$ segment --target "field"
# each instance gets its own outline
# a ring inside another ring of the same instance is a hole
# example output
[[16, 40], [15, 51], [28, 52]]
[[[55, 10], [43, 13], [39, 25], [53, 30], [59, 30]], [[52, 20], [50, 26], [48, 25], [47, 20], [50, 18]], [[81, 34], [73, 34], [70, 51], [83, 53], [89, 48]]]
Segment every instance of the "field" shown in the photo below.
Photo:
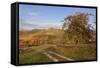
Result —
[[41, 63], [59, 62], [67, 62], [72, 61], [70, 62], [77, 61], [94, 60], [96, 60], [97, 59], [96, 54], [97, 49], [96, 48], [97, 41], [96, 34], [97, 36], [96, 17], [96, 12], [95, 8], [93, 8], [89, 9], [89, 7], [87, 8], [67, 7], [68, 6], [64, 7], [57, 6], [59, 7], [47, 6], [41, 6], [41, 7], [37, 5], [20, 5], [19, 8], [19, 64], [24, 64]]
[[84, 44], [78, 43], [80, 44], [66, 43], [62, 43], [64, 42], [62, 38], [63, 32], [63, 31], [56, 29], [50, 29], [46, 30], [36, 30], [28, 31], [24, 31], [22, 32], [21, 30], [19, 37], [20, 42], [19, 49], [19, 63], [22, 64], [38, 63], [54, 62], [58, 62], [61, 61], [59, 62], [68, 61], [75, 61], [90, 60], [96, 60], [96, 43], [89, 43], [85, 44], [84, 42]]

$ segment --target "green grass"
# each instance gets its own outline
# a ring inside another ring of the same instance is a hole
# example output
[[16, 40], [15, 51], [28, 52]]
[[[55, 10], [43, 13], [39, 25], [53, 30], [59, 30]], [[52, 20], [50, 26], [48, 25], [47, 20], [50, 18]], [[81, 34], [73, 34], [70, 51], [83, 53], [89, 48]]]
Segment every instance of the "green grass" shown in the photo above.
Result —
[[51, 60], [47, 57], [44, 55], [40, 53], [35, 53], [37, 54], [33, 54], [29, 55], [29, 54], [25, 56], [24, 54], [24, 56], [20, 56], [19, 61], [20, 59], [19, 64], [23, 64], [36, 63], [42, 63], [51, 62], [53, 60]]
[[69, 47], [71, 46], [62, 47], [58, 47], [57, 53], [58, 53], [65, 56], [73, 59], [77, 61], [78, 60], [95, 60], [96, 58], [96, 46], [94, 45], [88, 45], [90, 44], [86, 45], [85, 44], [83, 45], [79, 45], [77, 46], [78, 45], [74, 46]]
[[52, 60], [48, 58], [48, 57], [43, 54], [43, 53], [45, 50], [46, 49], [50, 47], [52, 47], [52, 45], [42, 45], [40, 46], [36, 46], [29, 48], [24, 49], [20, 49], [19, 60], [19, 64], [23, 64], [36, 63], [41, 63], [52, 62]]
[[21, 51], [19, 55], [19, 63], [22, 64], [36, 63], [40, 63], [53, 62], [53, 61], [43, 54], [43, 52], [52, 51], [57, 53], [63, 56], [65, 56], [69, 58], [76, 60], [74, 61], [83, 60], [95, 60], [96, 58], [96, 48], [95, 44], [83, 44], [85, 45], [81, 44], [77, 45], [72, 45], [72, 44], [69, 46], [65, 45], [67, 46], [62, 45], [64, 46], [61, 46], [45, 44], [45, 45], [30, 47], [32, 48], [20, 49], [20, 51]]

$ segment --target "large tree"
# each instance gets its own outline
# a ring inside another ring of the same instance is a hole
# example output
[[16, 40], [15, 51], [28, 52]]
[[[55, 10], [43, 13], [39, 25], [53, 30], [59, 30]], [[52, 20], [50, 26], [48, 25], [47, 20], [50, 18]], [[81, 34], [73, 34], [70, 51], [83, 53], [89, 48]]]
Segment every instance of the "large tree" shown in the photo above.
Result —
[[91, 14], [81, 13], [77, 12], [79, 13], [77, 13], [74, 15], [69, 16], [65, 17], [63, 26], [62, 27], [62, 28], [64, 31], [65, 32], [64, 37], [65, 39], [67, 36], [67, 40], [69, 40], [74, 43], [80, 43], [78, 42], [83, 43], [89, 42], [88, 41], [91, 37], [91, 33], [92, 29], [91, 31], [90, 26], [88, 23], [89, 19], [89, 15]]

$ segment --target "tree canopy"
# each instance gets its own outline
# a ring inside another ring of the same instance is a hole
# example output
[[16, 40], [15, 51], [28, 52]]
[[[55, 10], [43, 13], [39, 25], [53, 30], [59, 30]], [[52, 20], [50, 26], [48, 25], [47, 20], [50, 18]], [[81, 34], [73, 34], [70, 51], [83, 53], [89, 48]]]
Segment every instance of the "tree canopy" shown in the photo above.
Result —
[[66, 35], [67, 39], [68, 40], [72, 41], [74, 43], [78, 42], [83, 43], [89, 42], [87, 41], [92, 37], [91, 34], [92, 30], [89, 28], [91, 27], [89, 23], [88, 24], [89, 20], [89, 14], [83, 13], [78, 13], [80, 12], [77, 13], [74, 15], [69, 16], [65, 17], [63, 26], [62, 27], [63, 31], [64, 29], [65, 34], [63, 35]]

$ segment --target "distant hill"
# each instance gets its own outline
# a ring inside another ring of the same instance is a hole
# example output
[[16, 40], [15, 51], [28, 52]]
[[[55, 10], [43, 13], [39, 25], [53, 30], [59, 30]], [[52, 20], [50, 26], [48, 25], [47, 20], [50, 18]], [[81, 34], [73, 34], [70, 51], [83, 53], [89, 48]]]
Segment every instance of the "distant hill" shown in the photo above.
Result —
[[[27, 42], [33, 43], [33, 45], [35, 40], [35, 42], [38, 41], [42, 41], [43, 42], [48, 41], [49, 43], [53, 43], [51, 42], [56, 43], [57, 43], [61, 41], [62, 37], [64, 32], [60, 29], [56, 29], [52, 28], [53, 29], [50, 28], [45, 30], [42, 29], [38, 30], [40, 29], [36, 29], [29, 31], [20, 31], [19, 38], [19, 39], [21, 42], [20, 43], [21, 45], [26, 43]], [[22, 43], [23, 42], [25, 43]]]

